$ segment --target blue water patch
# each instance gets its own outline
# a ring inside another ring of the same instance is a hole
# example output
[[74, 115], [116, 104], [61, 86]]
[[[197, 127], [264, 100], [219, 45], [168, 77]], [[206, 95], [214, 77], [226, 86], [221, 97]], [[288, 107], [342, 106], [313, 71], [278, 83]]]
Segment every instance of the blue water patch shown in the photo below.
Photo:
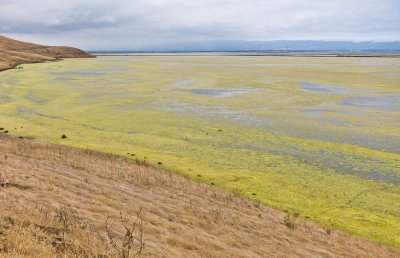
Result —
[[104, 73], [103, 72], [93, 71], [66, 71], [62, 72], [51, 72], [51, 74], [58, 76], [69, 76], [67, 75], [76, 76], [97, 76], [104, 75]]
[[193, 94], [197, 95], [204, 96], [225, 97], [230, 97], [236, 94], [236, 92], [230, 90], [212, 89], [192, 89], [190, 90]]
[[364, 112], [359, 112], [340, 110], [322, 109], [308, 109], [301, 112], [306, 113], [318, 116], [323, 116], [323, 115], [331, 113], [332, 114], [352, 115], [362, 115], [363, 113]]
[[[378, 161], [373, 158], [367, 158], [354, 154], [346, 156], [339, 152], [337, 153], [326, 150], [318, 152], [309, 151], [302, 149], [290, 144], [285, 145], [285, 148], [278, 149], [274, 148], [273, 144], [266, 143], [262, 145], [246, 145], [244, 148], [265, 153], [274, 153], [280, 155], [285, 155], [292, 156], [324, 169], [331, 169], [337, 173], [353, 175], [363, 178], [379, 181], [391, 184], [400, 185], [400, 177], [394, 168], [389, 168], [389, 172], [383, 172]], [[371, 163], [367, 161], [373, 161]]]
[[351, 97], [343, 99], [343, 105], [354, 106], [356, 107], [367, 108], [383, 110], [400, 111], [400, 101], [398, 98], [386, 97]]
[[306, 82], [301, 82], [300, 85], [302, 88], [307, 90], [322, 93], [339, 94], [343, 94], [350, 93], [353, 92], [348, 88], [344, 86], [333, 85], [323, 84], [314, 83]]
[[193, 88], [189, 91], [193, 94], [200, 96], [222, 97], [231, 97], [240, 94], [249, 93], [249, 92], [257, 90], [258, 89], [248, 88], [237, 88], [219, 89], [215, 89], [197, 88]]
[[54, 116], [48, 115], [41, 113], [40, 113], [33, 109], [22, 106], [17, 106], [17, 110], [20, 114], [29, 116], [34, 115], [35, 115], [46, 118], [54, 120], [66, 120], [64, 117], [60, 116]]

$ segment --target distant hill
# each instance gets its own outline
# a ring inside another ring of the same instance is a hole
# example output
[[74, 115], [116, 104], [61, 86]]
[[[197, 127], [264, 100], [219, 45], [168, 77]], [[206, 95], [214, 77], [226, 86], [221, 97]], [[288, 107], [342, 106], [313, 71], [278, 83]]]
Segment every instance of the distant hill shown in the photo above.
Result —
[[70, 47], [60, 46], [46, 46], [30, 43], [14, 40], [0, 35], [0, 70], [8, 69], [13, 67], [18, 64], [23, 63], [32, 63], [37, 62], [50, 61], [59, 59], [64, 58], [82, 58], [93, 57], [92, 55], [85, 52], [79, 49], [74, 48]]
[[371, 41], [365, 42], [341, 41], [327, 41], [305, 40], [279, 40], [275, 41], [238, 41], [226, 42], [225, 47], [233, 50], [264, 51], [391, 51], [400, 50], [400, 42], [375, 42]]
[[[374, 51], [378, 52], [387, 51], [391, 52], [396, 51], [400, 51], [400, 41], [386, 42], [381, 42], [367, 41], [363, 42], [343, 41], [329, 41], [307, 40], [286, 40], [264, 41], [253, 41], [231, 40], [220, 40], [210, 41], [179, 41], [167, 43], [153, 44], [149, 44], [144, 47], [121, 49], [113, 49], [123, 52], [141, 52], [139, 51], [148, 52], [200, 52], [223, 52], [262, 51], [324, 51], [334, 51], [338, 52], [343, 51]], [[111, 49], [106, 49], [105, 52], [109, 52]], [[99, 51], [99, 49], [93, 51]]]

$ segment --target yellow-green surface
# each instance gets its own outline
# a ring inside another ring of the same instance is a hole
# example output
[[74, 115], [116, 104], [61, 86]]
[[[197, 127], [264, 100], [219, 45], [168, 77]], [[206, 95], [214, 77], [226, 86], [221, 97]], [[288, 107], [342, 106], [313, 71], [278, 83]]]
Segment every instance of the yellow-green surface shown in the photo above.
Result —
[[[123, 56], [92, 59], [74, 59], [51, 63], [24, 65], [24, 69], [0, 72], [0, 126], [10, 130], [10, 134], [29, 136], [46, 141], [125, 155], [133, 152], [132, 158], [145, 159], [154, 164], [162, 161], [162, 166], [190, 176], [201, 181], [239, 192], [269, 205], [381, 242], [400, 247], [400, 59], [379, 58], [256, 57], [201, 56]], [[66, 134], [69, 138], [62, 140], [61, 134]]]

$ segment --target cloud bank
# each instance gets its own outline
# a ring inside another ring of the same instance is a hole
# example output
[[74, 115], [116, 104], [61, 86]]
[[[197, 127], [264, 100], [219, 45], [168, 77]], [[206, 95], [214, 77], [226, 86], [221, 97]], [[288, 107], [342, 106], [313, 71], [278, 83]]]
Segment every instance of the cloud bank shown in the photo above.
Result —
[[279, 40], [286, 39], [297, 40], [301, 39], [328, 40], [350, 40], [359, 41], [363, 40], [384, 41], [400, 40], [400, 0], [338, 0], [332, 1], [310, 0], [146, 0], [28, 0], [0, 0], [0, 33], [22, 39], [47, 44], [70, 44], [86, 49], [138, 49], [151, 46], [159, 46], [176, 42], [188, 42], [216, 40]]

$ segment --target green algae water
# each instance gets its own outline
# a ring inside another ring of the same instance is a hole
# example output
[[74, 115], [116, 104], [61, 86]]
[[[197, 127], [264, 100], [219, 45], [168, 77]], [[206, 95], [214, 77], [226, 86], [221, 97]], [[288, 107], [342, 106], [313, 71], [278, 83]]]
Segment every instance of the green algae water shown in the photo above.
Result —
[[[191, 177], [199, 181], [235, 191], [266, 204], [376, 241], [400, 247], [400, 59], [388, 58], [282, 57], [207, 56], [106, 56], [93, 59], [73, 59], [50, 63], [23, 65], [24, 69], [10, 70], [0, 73], [0, 125], [13, 135], [31, 137], [44, 141], [113, 153], [148, 162]], [[66, 134], [68, 139], [61, 139], [61, 134]]]

